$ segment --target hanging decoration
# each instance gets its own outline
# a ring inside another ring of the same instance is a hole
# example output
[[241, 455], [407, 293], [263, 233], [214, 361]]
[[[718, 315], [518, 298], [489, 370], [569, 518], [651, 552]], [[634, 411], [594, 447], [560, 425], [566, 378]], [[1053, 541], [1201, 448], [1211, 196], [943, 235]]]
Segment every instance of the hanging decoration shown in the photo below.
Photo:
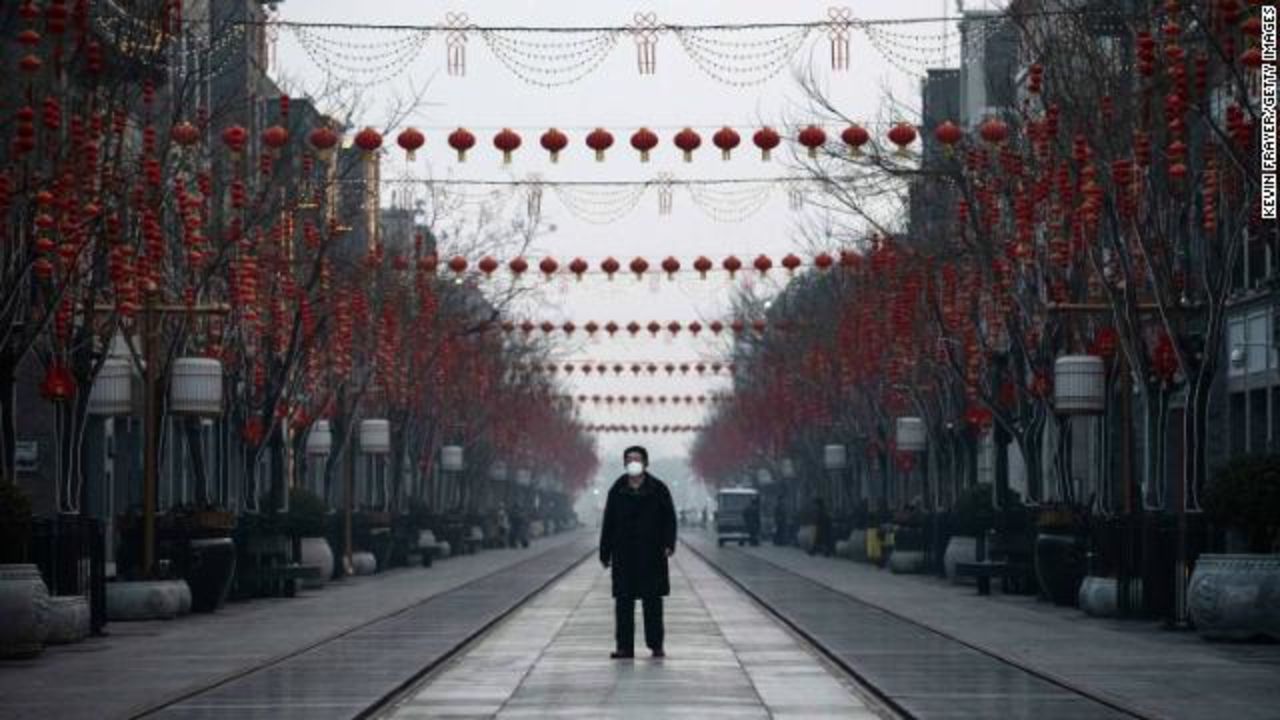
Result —
[[445, 19], [448, 30], [446, 36], [447, 69], [449, 76], [466, 76], [466, 57], [467, 29], [470, 25], [467, 13], [453, 12], [448, 12]]
[[853, 15], [851, 9], [847, 7], [833, 7], [828, 9], [828, 15], [829, 21], [828, 30], [831, 52], [831, 66], [833, 70], [841, 71], [849, 69], [850, 47], [850, 37], [853, 19]]
[[634, 24], [629, 28], [637, 48], [637, 67], [639, 75], [651, 75], [656, 73], [656, 49], [660, 27], [655, 13], [651, 12], [647, 13], [637, 12], [634, 17]]

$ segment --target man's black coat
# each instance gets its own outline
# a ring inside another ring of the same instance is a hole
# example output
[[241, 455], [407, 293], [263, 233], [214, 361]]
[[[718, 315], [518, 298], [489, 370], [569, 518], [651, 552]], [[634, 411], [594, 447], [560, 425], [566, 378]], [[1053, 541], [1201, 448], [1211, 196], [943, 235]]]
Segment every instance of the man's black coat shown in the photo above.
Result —
[[666, 551], [676, 549], [676, 519], [672, 497], [666, 485], [647, 473], [638, 489], [632, 490], [625, 474], [615, 482], [608, 494], [600, 540], [600, 562], [612, 566], [612, 593], [614, 597], [628, 598], [665, 596], [669, 594], [669, 577]]

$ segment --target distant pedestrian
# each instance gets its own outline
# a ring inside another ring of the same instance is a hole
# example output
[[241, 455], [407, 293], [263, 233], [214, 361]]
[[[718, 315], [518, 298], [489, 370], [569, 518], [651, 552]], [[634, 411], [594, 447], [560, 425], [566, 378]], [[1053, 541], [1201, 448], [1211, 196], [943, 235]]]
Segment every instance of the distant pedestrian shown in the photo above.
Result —
[[644, 447], [632, 446], [623, 453], [627, 472], [614, 483], [607, 497], [599, 548], [601, 564], [612, 569], [612, 594], [615, 600], [615, 629], [616, 649], [610, 657], [617, 659], [634, 658], [634, 609], [636, 597], [642, 601], [646, 644], [655, 658], [664, 657], [663, 597], [670, 593], [668, 561], [675, 549], [677, 530], [673, 500], [665, 484], [647, 472], [648, 455]]
[[787, 539], [787, 514], [784, 501], [779, 497], [774, 509], [774, 544], [778, 546], [783, 546], [788, 544]]
[[748, 535], [750, 545], [755, 546], [759, 545], [759, 541], [761, 521], [761, 511], [758, 497], [752, 497], [748, 504], [743, 511], [743, 519]]
[[814, 516], [815, 534], [813, 546], [809, 551], [810, 556], [820, 553], [828, 557], [834, 554], [833, 530], [830, 516], [827, 512], [823, 498], [816, 498], [814, 502]]

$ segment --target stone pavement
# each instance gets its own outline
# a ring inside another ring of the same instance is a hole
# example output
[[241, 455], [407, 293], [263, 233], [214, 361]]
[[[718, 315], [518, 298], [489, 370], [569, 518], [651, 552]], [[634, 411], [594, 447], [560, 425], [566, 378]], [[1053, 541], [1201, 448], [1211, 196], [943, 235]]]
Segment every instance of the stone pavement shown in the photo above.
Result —
[[[756, 548], [727, 548], [719, 552], [764, 560], [845, 595], [937, 631], [982, 650], [1155, 717], [1191, 718], [1280, 719], [1280, 644], [1207, 643], [1193, 633], [1164, 630], [1157, 622], [1092, 619], [1077, 609], [1057, 607], [1026, 596], [996, 594], [980, 598], [972, 587], [954, 586], [937, 577], [893, 574], [870, 565], [835, 558], [811, 557], [797, 549], [761, 545]], [[709, 538], [690, 537], [705, 553], [718, 552]]]
[[617, 662], [607, 658], [613, 647], [613, 608], [608, 574], [595, 561], [583, 564], [497, 627], [484, 639], [404, 697], [388, 714], [395, 718], [729, 718], [784, 718], [869, 720], [883, 716], [837, 671], [832, 671], [798, 640], [690, 552], [676, 554], [671, 567], [672, 594], [666, 601], [667, 659], [651, 659], [644, 647], [637, 603], [637, 659]]
[[[108, 637], [92, 638], [80, 644], [50, 648], [34, 660], [0, 663], [0, 718], [112, 718], [132, 716], [144, 710], [241, 675], [249, 670], [334, 643], [328, 642], [395, 615], [499, 572], [510, 574], [552, 552], [564, 557], [558, 569], [545, 571], [548, 578], [594, 549], [595, 533], [583, 529], [538, 540], [527, 550], [492, 550], [438, 562], [431, 568], [398, 569], [372, 576], [347, 579], [290, 599], [265, 599], [229, 604], [215, 614], [190, 615], [178, 620], [108, 624]], [[478, 628], [493, 609], [486, 606], [484, 616], [466, 606], [449, 608], [452, 628], [463, 635]], [[401, 682], [430, 660], [424, 655], [419, 665], [401, 668]], [[343, 678], [332, 678], [334, 686], [345, 687]]]

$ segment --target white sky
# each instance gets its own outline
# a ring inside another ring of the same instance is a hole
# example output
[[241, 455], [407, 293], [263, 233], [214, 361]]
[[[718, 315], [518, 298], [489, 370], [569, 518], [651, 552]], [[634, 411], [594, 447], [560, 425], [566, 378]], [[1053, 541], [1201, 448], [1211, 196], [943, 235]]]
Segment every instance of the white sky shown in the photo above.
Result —
[[[410, 170], [414, 175], [488, 180], [518, 178], [538, 172], [547, 180], [647, 180], [664, 171], [678, 178], [762, 177], [789, 174], [789, 152], [775, 152], [773, 163], [763, 164], [749, 137], [763, 122], [779, 127], [815, 119], [791, 68], [760, 85], [730, 87], [707, 76], [689, 59], [674, 36], [663, 36], [657, 47], [657, 74], [638, 75], [633, 38], [623, 36], [595, 72], [573, 85], [551, 89], [529, 85], [509, 71], [474, 32], [467, 46], [467, 70], [464, 78], [446, 75], [444, 37], [431, 36], [400, 79], [365, 89], [361, 123], [384, 127], [390, 102], [409, 93], [410, 83], [426, 88], [425, 101], [409, 120], [427, 134], [427, 144]], [[709, 219], [686, 192], [676, 188], [672, 215], [660, 216], [652, 190], [623, 221], [599, 226], [574, 218], [548, 188], [543, 200], [543, 219], [556, 229], [541, 236], [528, 257], [554, 256], [563, 266], [577, 255], [594, 261], [611, 255], [625, 265], [640, 254], [654, 267], [669, 254], [686, 264], [703, 253], [716, 261], [733, 253], [746, 263], [762, 252], [777, 260], [791, 250], [808, 257], [798, 232], [801, 214], [791, 211], [780, 188], [747, 223], [720, 223]], [[465, 12], [477, 26], [549, 26], [626, 25], [638, 9], [655, 12], [660, 21], [675, 23], [807, 22], [825, 19], [832, 0], [652, 0], [639, 7], [614, 1], [476, 0], [439, 3], [416, 0], [295, 0], [280, 4], [280, 18], [298, 21], [440, 24], [448, 12]], [[618, 323], [724, 318], [733, 288], [722, 273], [701, 282], [694, 273], [674, 283], [654, 274], [652, 281], [638, 282], [631, 276], [554, 284], [521, 311], [535, 320]], [[892, 67], [858, 30], [852, 33], [851, 69], [833, 74], [825, 32], [815, 30], [794, 60], [815, 69], [843, 114], [872, 121], [886, 118], [915, 120], [920, 77]], [[561, 355], [563, 359], [680, 361], [714, 358], [728, 350], [728, 339], [678, 337], [675, 341], [640, 337], [585, 342], [580, 333]], [[566, 389], [573, 394], [700, 394], [726, 388], [729, 378], [669, 378], [661, 372], [654, 378], [574, 376]], [[701, 420], [702, 407], [608, 410], [587, 403], [582, 414], [586, 423], [693, 424]], [[324, 75], [288, 30], [279, 37], [277, 67], [293, 91], [322, 87]], [[639, 438], [601, 434], [599, 444], [606, 477], [620, 472], [620, 448], [637, 440], [649, 446], [651, 456], [683, 456], [692, 436], [654, 435]], [[956, 12], [942, 0], [864, 0], [846, 3], [858, 18], [921, 18]], [[513, 164], [504, 168], [491, 144], [492, 134], [507, 125], [525, 138]], [[458, 164], [444, 140], [450, 129], [461, 124], [477, 134], [477, 146], [465, 164]], [[640, 125], [650, 126], [663, 140], [649, 164], [641, 164], [627, 139]], [[722, 162], [709, 137], [723, 123], [736, 127], [744, 141], [730, 162]], [[703, 135], [703, 146], [692, 163], [683, 163], [669, 138], [687, 124]], [[550, 125], [567, 132], [571, 141], [559, 164], [551, 165], [537, 138]], [[616, 140], [605, 163], [596, 163], [582, 140], [597, 124], [612, 131]], [[325, 31], [324, 38], [365, 44], [394, 37], [377, 33]], [[899, 26], [896, 32], [937, 37], [941, 24]], [[398, 148], [384, 167], [384, 178], [407, 171]], [[885, 90], [910, 107], [910, 116], [886, 109]], [[786, 274], [776, 269], [768, 282], [783, 283]], [[762, 32], [743, 40], [760, 39], [778, 31]]]

